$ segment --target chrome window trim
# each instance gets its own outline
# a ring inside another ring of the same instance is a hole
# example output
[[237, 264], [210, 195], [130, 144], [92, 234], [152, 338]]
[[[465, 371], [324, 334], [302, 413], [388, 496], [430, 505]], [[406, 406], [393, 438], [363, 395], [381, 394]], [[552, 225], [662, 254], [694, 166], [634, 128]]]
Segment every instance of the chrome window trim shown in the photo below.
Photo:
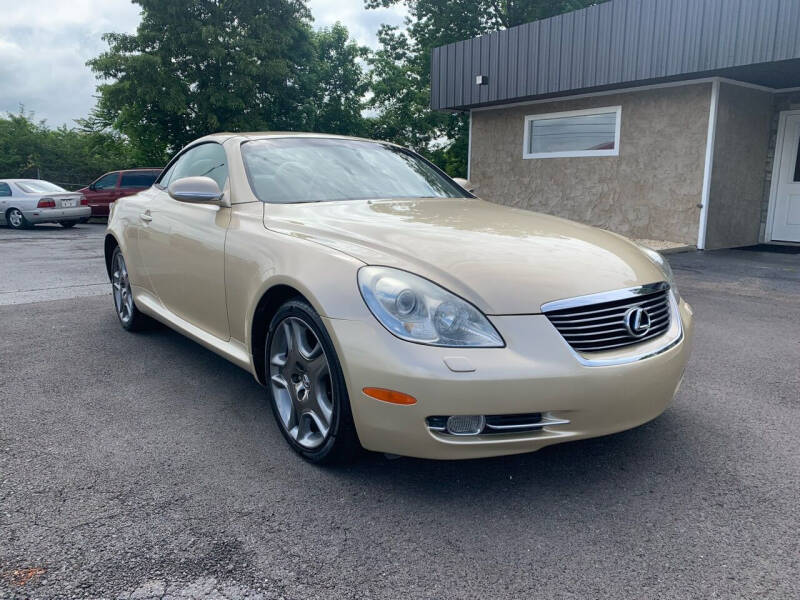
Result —
[[[668, 295], [671, 314], [671, 326], [664, 334], [664, 344], [657, 348], [635, 354], [611, 358], [597, 358], [582, 354], [572, 348], [570, 344], [562, 337], [563, 342], [575, 358], [577, 362], [586, 367], [598, 367], [624, 365], [648, 359], [664, 353], [677, 345], [683, 340], [684, 334], [678, 303], [674, 291], [670, 290]], [[541, 306], [542, 313], [563, 309], [579, 307], [599, 303], [633, 298], [669, 289], [670, 285], [665, 282], [659, 282], [636, 287], [560, 300], [546, 303]]]

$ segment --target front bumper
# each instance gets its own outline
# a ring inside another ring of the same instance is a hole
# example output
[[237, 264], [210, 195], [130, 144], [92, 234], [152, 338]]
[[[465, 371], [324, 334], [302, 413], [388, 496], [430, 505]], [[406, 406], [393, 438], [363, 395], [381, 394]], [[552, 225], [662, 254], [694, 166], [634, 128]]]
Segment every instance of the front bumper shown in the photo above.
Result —
[[[394, 337], [374, 320], [351, 320], [323, 319], [336, 347], [347, 382], [354, 419], [361, 444], [369, 450], [433, 459], [463, 459], [529, 452], [551, 444], [613, 433], [635, 427], [660, 415], [672, 400], [681, 380], [691, 349], [692, 309], [682, 301], [673, 307], [680, 317], [681, 332], [670, 345], [660, 338], [639, 345], [636, 351], [640, 359], [601, 366], [589, 366], [576, 355], [544, 315], [494, 316], [489, 318], [507, 342], [506, 348], [440, 348], [405, 342]], [[570, 420], [570, 424], [546, 426], [534, 432], [468, 436], [453, 436], [429, 430], [425, 417], [437, 415], [495, 415], [539, 412], [553, 418]], [[389, 404], [366, 396], [361, 390], [366, 387], [387, 388], [415, 396], [417, 403], [409, 406]], [[453, 372], [443, 359], [463, 358], [476, 369], [471, 372]]]
[[35, 209], [28, 211], [22, 211], [26, 220], [31, 223], [45, 223], [65, 221], [73, 221], [90, 217], [92, 209], [88, 206], [79, 206], [71, 208], [53, 208]]

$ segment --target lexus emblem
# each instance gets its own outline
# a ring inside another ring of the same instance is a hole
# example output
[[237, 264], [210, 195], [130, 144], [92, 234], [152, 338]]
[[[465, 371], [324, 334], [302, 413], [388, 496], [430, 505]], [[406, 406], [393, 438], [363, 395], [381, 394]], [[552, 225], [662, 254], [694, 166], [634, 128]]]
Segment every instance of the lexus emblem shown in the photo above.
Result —
[[638, 338], [645, 336], [649, 331], [651, 327], [651, 322], [650, 317], [646, 310], [640, 307], [635, 307], [630, 309], [626, 312], [624, 317], [626, 329], [631, 336]]

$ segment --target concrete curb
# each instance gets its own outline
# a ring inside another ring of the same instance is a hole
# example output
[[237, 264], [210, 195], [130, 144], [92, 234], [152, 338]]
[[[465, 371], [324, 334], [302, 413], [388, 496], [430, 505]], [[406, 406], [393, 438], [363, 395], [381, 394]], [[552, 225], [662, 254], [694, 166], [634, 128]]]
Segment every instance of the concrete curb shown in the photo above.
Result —
[[659, 251], [662, 255], [677, 254], [677, 253], [692, 252], [697, 251], [697, 247], [694, 245], [687, 245], [681, 246], [671, 248], [667, 248]]

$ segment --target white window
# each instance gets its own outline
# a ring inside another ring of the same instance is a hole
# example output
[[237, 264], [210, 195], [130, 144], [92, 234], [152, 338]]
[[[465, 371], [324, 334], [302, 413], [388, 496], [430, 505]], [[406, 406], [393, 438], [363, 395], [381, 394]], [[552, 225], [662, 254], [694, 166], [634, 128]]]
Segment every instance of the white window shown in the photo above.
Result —
[[532, 115], [525, 116], [523, 159], [537, 158], [618, 156], [619, 152], [621, 115], [621, 106], [617, 106], [575, 111]]

